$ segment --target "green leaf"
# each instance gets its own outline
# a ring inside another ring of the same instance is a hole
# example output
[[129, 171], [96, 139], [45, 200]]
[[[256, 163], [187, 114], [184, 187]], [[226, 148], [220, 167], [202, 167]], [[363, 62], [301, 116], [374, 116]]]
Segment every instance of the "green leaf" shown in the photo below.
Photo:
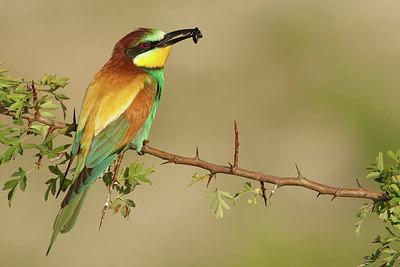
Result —
[[152, 184], [152, 181], [145, 176], [143, 175], [137, 175], [136, 178], [141, 181], [144, 182], [151, 184]]
[[[22, 120], [14, 119], [13, 122], [14, 125], [21, 126], [25, 125], [23, 121]], [[25, 130], [24, 128], [23, 130]]]
[[390, 228], [386, 226], [385, 228], [387, 232], [390, 237], [396, 237], [396, 235], [389, 229]]
[[45, 198], [45, 201], [49, 200], [48, 199], [49, 194], [51, 187], [52, 186], [48, 186], [47, 190], [46, 190], [44, 198]]
[[227, 210], [230, 210], [230, 208], [228, 204], [221, 198], [220, 199], [220, 203], [222, 207], [223, 208]]
[[155, 171], [153, 167], [145, 169], [143, 167], [144, 165], [140, 163], [136, 162], [134, 164], [130, 164], [129, 169], [129, 178], [134, 178], [147, 183], [152, 184], [152, 182], [151, 180], [146, 177]]
[[377, 161], [377, 167], [379, 171], [382, 171], [384, 169], [383, 156], [382, 151], [379, 151]]
[[210, 209], [216, 209], [218, 205], [218, 199], [216, 196], [212, 202], [210, 206]]
[[[222, 218], [223, 216], [223, 209], [229, 210], [230, 208], [228, 204], [223, 200], [223, 197], [230, 199], [232, 199], [232, 198], [229, 193], [221, 191], [217, 188], [207, 196], [210, 198], [214, 198], [211, 204], [210, 209], [214, 209], [215, 214], [215, 218]], [[228, 197], [225, 196], [230, 196], [230, 198]]]
[[43, 80], [43, 85], [47, 85], [51, 83], [55, 78], [55, 75], [48, 75], [46, 74]]
[[257, 203], [257, 202], [256, 198], [252, 198], [254, 199], [248, 199], [248, 204], [250, 205], [254, 204], [255, 206]]
[[130, 199], [126, 199], [126, 203], [131, 207], [135, 207], [136, 205], [134, 201]]
[[107, 187], [110, 186], [111, 183], [113, 179], [113, 174], [112, 172], [108, 172], [104, 175], [103, 176], [103, 180], [105, 184]]
[[55, 80], [54, 83], [63, 88], [69, 84], [69, 78], [62, 78]]
[[34, 128], [37, 132], [38, 133], [43, 136], [47, 136], [46, 135], [50, 126], [42, 124], [43, 123], [33, 122], [31, 126], [32, 131]]
[[13, 188], [9, 191], [9, 192], [7, 196], [8, 202], [9, 207], [11, 207], [12, 200], [14, 196], [16, 189], [16, 187], [15, 187]]
[[399, 160], [398, 155], [397, 155], [392, 151], [388, 151], [387, 154], [389, 157], [396, 161], [398, 161]]
[[57, 109], [59, 106], [55, 104], [52, 103], [52, 101], [47, 101], [49, 102], [46, 102], [42, 104], [39, 105], [39, 107], [40, 109], [53, 110]]
[[360, 232], [361, 225], [366, 216], [368, 211], [372, 208], [372, 205], [370, 204], [364, 204], [363, 206], [359, 208], [358, 212], [356, 213], [356, 217], [360, 218], [359, 219], [356, 224], [356, 229], [355, 231], [357, 236], [359, 236]]
[[10, 96], [10, 98], [14, 100], [15, 101], [23, 100], [25, 97], [25, 95], [24, 94], [12, 93]]
[[245, 182], [243, 185], [245, 189], [249, 191], [253, 191], [251, 185], [251, 183], [249, 182]]
[[376, 171], [374, 172], [370, 172], [366, 177], [366, 178], [371, 179], [376, 179], [380, 177], [380, 172], [376, 172]]
[[52, 114], [53, 113], [42, 111], [40, 111], [41, 116], [43, 116], [43, 117], [52, 119], [56, 117]]
[[66, 100], [71, 99], [63, 94], [56, 94], [54, 95], [56, 100], [61, 101], [62, 100]]
[[12, 132], [9, 130], [10, 128], [2, 130], [0, 130], [0, 136], [6, 136], [10, 134]]
[[63, 102], [60, 101], [61, 106], [62, 108], [63, 114], [63, 118], [66, 119], [66, 113], [67, 109], [65, 105], [64, 106]]
[[399, 187], [395, 184], [391, 184], [390, 187], [392, 189], [396, 192], [399, 197], [400, 195], [400, 191]]
[[58, 134], [59, 133], [54, 132], [50, 134], [49, 134], [42, 143], [43, 144], [45, 144], [49, 142], [55, 138]]
[[219, 206], [216, 208], [215, 215], [215, 219], [219, 218], [223, 218], [223, 210], [221, 206]]
[[14, 179], [7, 181], [4, 185], [3, 189], [2, 189], [3, 191], [6, 190], [13, 188], [14, 188], [18, 185], [19, 181], [19, 177], [18, 179]]
[[16, 113], [15, 117], [18, 119], [20, 119], [20, 114], [21, 116], [22, 109], [24, 105], [22, 101], [18, 101], [20, 102], [16, 102], [11, 105], [8, 109], [12, 111], [16, 111]]
[[200, 181], [204, 182], [209, 180], [210, 176], [209, 174], [202, 176], [198, 175], [198, 173], [196, 173], [192, 176], [193, 180], [188, 184], [188, 187], [192, 186], [195, 183]]
[[108, 208], [112, 210], [114, 214], [118, 213], [121, 206], [122, 200], [120, 198], [116, 198], [118, 199], [114, 200], [112, 204], [112, 205]]
[[129, 214], [129, 209], [126, 203], [121, 202], [120, 208], [121, 214], [124, 218], [127, 218]]
[[24, 149], [37, 148], [39, 147], [39, 145], [32, 143], [25, 143], [27, 144], [22, 144], [22, 148]]
[[58, 176], [63, 176], [63, 173], [56, 164], [54, 167], [53, 165], [52, 165], [48, 166], [48, 167], [51, 173], [56, 174]]
[[7, 197], [9, 206], [11, 207], [11, 203], [16, 191], [17, 185], [20, 184], [20, 190], [23, 191], [25, 190], [27, 181], [26, 172], [20, 167], [19, 166], [19, 170], [11, 175], [13, 177], [18, 177], [20, 178], [10, 180], [6, 182], [2, 190], [10, 190]]
[[209, 198], [214, 198], [216, 196], [217, 192], [215, 191], [210, 192], [207, 196]]
[[222, 197], [224, 197], [228, 199], [233, 199], [233, 198], [229, 192], [219, 191]]

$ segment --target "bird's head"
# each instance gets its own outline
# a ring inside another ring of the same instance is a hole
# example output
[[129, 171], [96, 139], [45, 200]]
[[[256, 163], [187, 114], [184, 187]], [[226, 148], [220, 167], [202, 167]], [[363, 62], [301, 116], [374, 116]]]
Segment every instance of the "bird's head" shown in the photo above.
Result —
[[172, 45], [188, 38], [192, 38], [196, 44], [198, 38], [202, 37], [201, 33], [197, 28], [193, 29], [187, 29], [175, 31], [169, 33], [165, 33], [159, 30], [145, 28], [141, 28], [130, 33], [121, 39], [116, 45], [114, 49], [113, 56], [123, 57], [132, 60], [133, 64], [140, 68], [149, 69], [156, 69], [163, 68], [170, 52]]

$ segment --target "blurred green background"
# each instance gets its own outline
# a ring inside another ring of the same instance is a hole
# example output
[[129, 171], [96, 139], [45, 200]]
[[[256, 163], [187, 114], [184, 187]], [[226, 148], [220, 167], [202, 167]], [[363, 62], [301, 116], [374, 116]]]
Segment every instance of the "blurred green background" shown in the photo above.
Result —
[[[397, 149], [400, 130], [398, 122], [400, 70], [399, 1], [194, 1], [38, 1], [1, 0], [0, 5], [0, 59], [13, 76], [40, 80], [45, 72], [72, 79], [64, 93], [72, 98], [66, 103], [70, 110], [68, 122], [74, 107], [79, 110], [85, 89], [94, 75], [108, 59], [115, 42], [137, 27], [151, 27], [168, 31], [198, 26], [204, 35], [197, 46], [188, 41], [174, 47], [165, 70], [166, 88], [149, 138], [152, 146], [183, 155], [193, 155], [197, 144], [202, 158], [220, 164], [227, 164], [233, 157], [233, 119], [238, 121], [240, 144], [239, 165], [244, 168], [284, 176], [296, 176], [294, 162], [299, 164], [303, 175], [321, 183], [345, 187], [356, 187], [356, 177], [369, 189], [378, 189], [364, 179], [365, 167], [373, 162], [379, 150]], [[261, 205], [248, 206], [244, 198], [220, 220], [215, 220], [206, 195], [213, 189], [198, 185], [188, 188], [187, 184], [195, 172], [206, 173], [190, 167], [169, 165], [159, 167], [160, 159], [145, 155], [138, 160], [157, 169], [152, 176], [153, 186], [140, 186], [133, 196], [137, 206], [127, 221], [118, 216], [107, 215], [101, 231], [96, 230], [106, 195], [106, 188], [100, 181], [93, 187], [74, 229], [69, 234], [59, 236], [49, 257], [45, 256], [53, 224], [61, 199], [44, 201], [45, 181], [52, 177], [46, 170], [30, 174], [26, 193], [17, 192], [11, 209], [7, 207], [7, 193], [0, 191], [0, 265], [5, 266], [312, 266], [355, 266], [362, 262], [362, 258], [377, 248], [371, 242], [382, 227], [376, 219], [367, 219], [358, 239], [355, 234], [355, 212], [366, 200], [338, 199], [332, 202], [325, 196], [316, 199], [316, 193], [305, 189], [285, 187], [276, 191], [270, 210]], [[1, 167], [1, 185], [21, 165], [30, 170], [34, 161], [29, 155], [15, 163]], [[244, 179], [220, 175], [217, 181], [221, 189], [233, 192], [240, 189]], [[129, 152], [124, 159], [125, 165], [139, 158], [135, 152]], [[11, 122], [6, 118], [0, 117], [0, 122]]]

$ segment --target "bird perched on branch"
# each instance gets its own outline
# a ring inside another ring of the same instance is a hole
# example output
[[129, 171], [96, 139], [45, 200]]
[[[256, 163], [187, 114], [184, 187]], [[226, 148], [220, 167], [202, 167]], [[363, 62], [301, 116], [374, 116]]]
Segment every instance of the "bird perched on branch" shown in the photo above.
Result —
[[174, 31], [166, 34], [162, 31], [145, 28], [141, 28], [128, 34], [116, 43], [110, 59], [95, 76], [86, 91], [74, 141], [69, 165], [66, 174], [72, 162], [76, 159], [76, 166], [73, 181], [63, 201], [54, 223], [50, 244], [46, 254], [48, 255], [58, 233], [65, 233], [71, 230], [75, 223], [90, 187], [125, 150], [132, 148], [140, 152], [143, 142], [147, 139], [164, 87], [163, 69], [173, 44], [191, 37], [195, 43], [203, 36], [197, 28]]

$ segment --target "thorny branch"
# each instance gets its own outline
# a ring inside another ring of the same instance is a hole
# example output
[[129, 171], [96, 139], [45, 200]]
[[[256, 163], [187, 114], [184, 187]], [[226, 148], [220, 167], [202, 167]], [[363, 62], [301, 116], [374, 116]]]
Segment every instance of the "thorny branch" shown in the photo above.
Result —
[[[333, 196], [332, 200], [338, 197], [346, 197], [370, 199], [374, 201], [384, 201], [391, 198], [384, 192], [370, 191], [361, 186], [357, 180], [358, 188], [356, 189], [340, 188], [321, 184], [308, 179], [302, 175], [297, 165], [296, 168], [298, 175], [297, 177], [280, 177], [259, 172], [252, 171], [244, 169], [238, 167], [237, 153], [238, 145], [237, 135], [238, 137], [236, 122], [235, 124], [235, 144], [234, 165], [227, 166], [219, 165], [200, 159], [197, 148], [195, 157], [188, 157], [176, 155], [172, 153], [167, 152], [148, 146], [147, 142], [143, 145], [141, 152], [145, 154], [149, 154], [164, 160], [167, 160], [163, 163], [172, 163], [192, 166], [207, 170], [210, 172], [210, 178], [215, 177], [216, 174], [224, 174], [238, 176], [264, 183], [269, 183], [275, 185], [273, 192], [278, 188], [285, 186], [297, 186], [306, 188], [318, 192], [318, 196], [324, 194]], [[70, 126], [70, 124], [59, 122], [33, 114], [25, 113], [20, 117], [29, 121], [37, 121], [47, 125], [51, 126], [55, 129], [60, 129]], [[0, 112], [1, 114], [14, 117], [16, 112], [10, 111], [0, 105]]]
[[172, 163], [197, 167], [210, 171], [214, 175], [219, 173], [224, 174], [239, 176], [253, 180], [272, 184], [276, 185], [276, 188], [287, 186], [299, 186], [313, 190], [319, 193], [319, 195], [325, 194], [334, 196], [334, 198], [339, 197], [346, 197], [370, 199], [374, 201], [382, 201], [390, 199], [386, 193], [382, 192], [371, 191], [364, 188], [353, 189], [341, 188], [320, 184], [303, 177], [280, 177], [253, 171], [246, 170], [241, 168], [233, 169], [229, 166], [224, 166], [215, 164], [199, 159], [175, 155], [146, 145], [140, 150], [143, 152], [168, 161]]

